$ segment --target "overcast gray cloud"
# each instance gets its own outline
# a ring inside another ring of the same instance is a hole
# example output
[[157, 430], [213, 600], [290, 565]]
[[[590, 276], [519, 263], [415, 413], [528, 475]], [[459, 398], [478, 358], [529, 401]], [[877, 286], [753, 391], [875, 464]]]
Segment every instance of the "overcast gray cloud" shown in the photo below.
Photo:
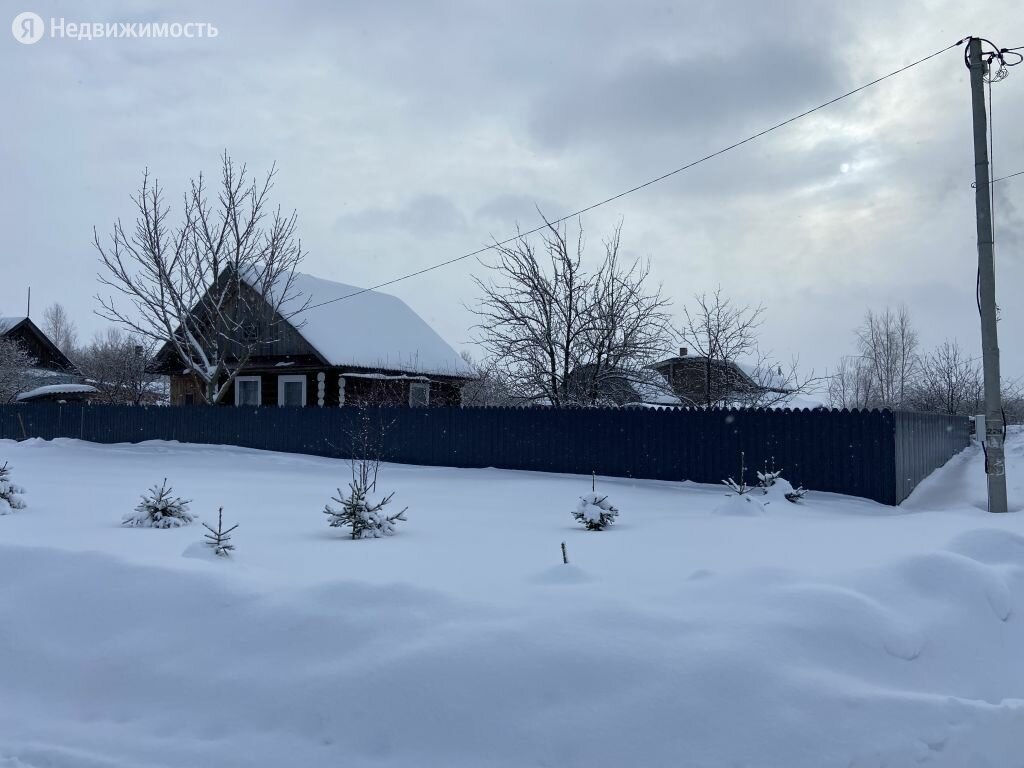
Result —
[[[777, 3], [587, 2], [322, 2], [297, 3], [40, 2], [7, 7], [71, 21], [210, 21], [221, 30], [216, 40], [48, 40], [25, 47], [6, 34], [0, 47], [0, 71], [7, 107], [0, 129], [0, 215], [5, 231], [0, 311], [19, 312], [30, 284], [38, 311], [53, 300], [65, 303], [86, 333], [102, 325], [92, 314], [96, 266], [90, 235], [131, 213], [129, 197], [147, 166], [171, 190], [181, 190], [191, 174], [214, 170], [223, 148], [258, 172], [278, 163], [277, 201], [298, 209], [309, 271], [354, 284], [374, 284], [471, 250], [536, 221], [536, 206], [555, 217], [671, 169], [974, 32], [1007, 44], [1024, 44], [1019, 10], [1014, 0], [827, 3], [807, 1]], [[906, 301], [930, 345], [949, 335], [977, 347], [978, 327], [973, 297], [975, 253], [968, 83], [958, 52], [950, 52], [893, 80], [699, 167], [587, 215], [583, 223], [594, 246], [622, 218], [627, 251], [651, 259], [653, 272], [680, 308], [693, 293], [722, 283], [738, 300], [767, 304], [766, 345], [822, 370], [850, 348], [853, 329], [867, 307]], [[1024, 176], [1001, 185], [996, 193], [1003, 360], [1009, 373], [1024, 374], [1024, 345], [1014, 331], [1024, 326]], [[473, 260], [469, 260], [393, 287], [456, 345], [470, 338]], [[994, 88], [997, 173], [1024, 169], [1024, 66]]]

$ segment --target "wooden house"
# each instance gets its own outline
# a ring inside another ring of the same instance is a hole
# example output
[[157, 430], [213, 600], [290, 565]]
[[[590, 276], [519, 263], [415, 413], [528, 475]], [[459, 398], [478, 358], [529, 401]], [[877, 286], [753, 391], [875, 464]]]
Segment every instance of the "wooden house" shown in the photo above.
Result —
[[[250, 322], [267, 324], [274, 329], [269, 341], [258, 345], [238, 373], [223, 402], [228, 405], [249, 406], [334, 407], [355, 404], [406, 405], [416, 407], [460, 404], [461, 386], [473, 377], [472, 371], [458, 353], [401, 299], [378, 291], [370, 291], [300, 273], [295, 275], [293, 295], [282, 305], [280, 316], [274, 316], [272, 307], [250, 286], [244, 288], [253, 292], [246, 305], [257, 307]], [[197, 404], [203, 402], [195, 377], [184, 372], [170, 345], [165, 345], [157, 354], [154, 371], [169, 376], [171, 405]]]

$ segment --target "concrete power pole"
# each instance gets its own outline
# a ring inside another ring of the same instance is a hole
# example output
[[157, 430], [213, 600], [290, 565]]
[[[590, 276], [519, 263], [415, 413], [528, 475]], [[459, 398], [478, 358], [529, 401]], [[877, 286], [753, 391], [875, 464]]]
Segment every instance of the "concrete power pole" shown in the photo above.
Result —
[[987, 139], [987, 119], [984, 89], [987, 64], [983, 61], [981, 39], [971, 36], [968, 51], [973, 112], [978, 258], [985, 403], [985, 451], [989, 512], [1007, 512], [1008, 508], [1004, 448], [1004, 423], [1000, 387], [1000, 371], [995, 290], [994, 253], [991, 202], [991, 186]]

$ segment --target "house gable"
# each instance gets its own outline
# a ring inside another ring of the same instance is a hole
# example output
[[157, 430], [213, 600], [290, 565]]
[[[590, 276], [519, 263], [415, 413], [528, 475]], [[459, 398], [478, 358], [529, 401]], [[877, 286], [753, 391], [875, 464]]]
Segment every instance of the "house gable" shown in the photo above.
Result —
[[0, 318], [0, 337], [18, 342], [36, 361], [35, 367], [39, 369], [77, 375], [78, 369], [71, 361], [29, 317], [19, 317], [17, 318]]

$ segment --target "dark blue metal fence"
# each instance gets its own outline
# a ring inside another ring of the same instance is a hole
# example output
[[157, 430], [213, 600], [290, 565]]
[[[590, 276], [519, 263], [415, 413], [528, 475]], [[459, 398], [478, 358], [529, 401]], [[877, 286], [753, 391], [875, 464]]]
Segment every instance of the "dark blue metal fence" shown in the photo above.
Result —
[[75, 438], [102, 443], [160, 440], [229, 445], [343, 458], [353, 455], [355, 435], [368, 434], [379, 440], [382, 458], [400, 463], [461, 467], [485, 467], [716, 483], [730, 475], [738, 480], [741, 451], [745, 458], [747, 483], [756, 481], [756, 471], [771, 461], [792, 482], [811, 489], [859, 496], [898, 505], [925, 476], [969, 444], [968, 419], [941, 415], [880, 411], [685, 410], [502, 408], [339, 408], [331, 409], [160, 407], [42, 405], [0, 406], [0, 438]]

